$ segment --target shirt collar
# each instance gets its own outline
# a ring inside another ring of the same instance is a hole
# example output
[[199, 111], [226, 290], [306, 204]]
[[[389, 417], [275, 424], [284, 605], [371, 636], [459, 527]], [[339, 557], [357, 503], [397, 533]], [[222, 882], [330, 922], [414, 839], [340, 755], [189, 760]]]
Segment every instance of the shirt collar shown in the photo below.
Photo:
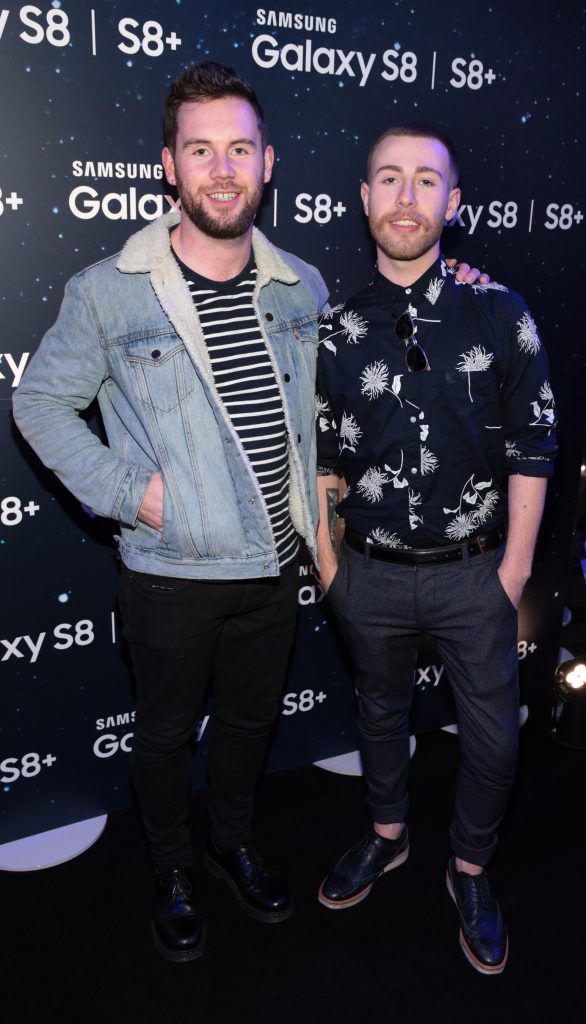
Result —
[[406, 287], [394, 283], [387, 278], [376, 268], [373, 281], [373, 288], [379, 302], [386, 308], [404, 303], [405, 310], [411, 304], [417, 306], [424, 302], [435, 305], [443, 287], [443, 283], [451, 272], [445, 265], [444, 255], [440, 254], [437, 259], [416, 282]]

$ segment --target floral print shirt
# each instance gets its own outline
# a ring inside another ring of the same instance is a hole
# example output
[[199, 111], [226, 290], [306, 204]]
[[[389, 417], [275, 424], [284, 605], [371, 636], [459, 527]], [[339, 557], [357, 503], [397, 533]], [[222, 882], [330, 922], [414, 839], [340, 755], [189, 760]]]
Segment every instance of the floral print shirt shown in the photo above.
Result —
[[[349, 488], [336, 510], [352, 528], [373, 543], [389, 547], [418, 548], [446, 545], [487, 532], [506, 521], [506, 475], [551, 476], [556, 449], [555, 410], [545, 350], [533, 319], [521, 296], [499, 284], [461, 286], [441, 256], [416, 283], [406, 288], [394, 284], [378, 272], [366, 289], [321, 317], [318, 359], [316, 405], [318, 472], [343, 476]], [[414, 342], [399, 340], [394, 323], [404, 311], [411, 313], [416, 338], [426, 353], [430, 369], [414, 373], [406, 366], [405, 351]]]

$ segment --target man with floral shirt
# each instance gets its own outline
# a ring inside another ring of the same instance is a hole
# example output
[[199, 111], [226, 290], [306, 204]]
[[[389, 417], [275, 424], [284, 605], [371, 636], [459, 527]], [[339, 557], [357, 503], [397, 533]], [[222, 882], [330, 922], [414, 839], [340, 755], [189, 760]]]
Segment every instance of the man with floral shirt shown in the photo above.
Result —
[[[554, 408], [545, 354], [533, 319], [520, 296], [497, 284], [461, 287], [440, 254], [440, 234], [459, 206], [455, 147], [443, 133], [419, 124], [388, 129], [372, 146], [361, 197], [377, 250], [377, 270], [369, 287], [322, 318], [317, 387], [318, 483], [321, 516], [318, 539], [321, 580], [351, 649], [357, 673], [358, 728], [372, 829], [339, 859], [320, 887], [319, 902], [332, 909], [349, 908], [367, 896], [375, 879], [407, 859], [409, 721], [418, 633], [435, 637], [457, 704], [461, 755], [447, 884], [461, 918], [460, 943], [471, 965], [486, 975], [503, 971], [508, 953], [507, 931], [483, 870], [493, 853], [515, 770], [518, 731], [517, 608], [528, 577], [555, 451]], [[344, 539], [338, 554], [335, 514], [345, 522]], [[340, 479], [347, 488], [340, 502]]]

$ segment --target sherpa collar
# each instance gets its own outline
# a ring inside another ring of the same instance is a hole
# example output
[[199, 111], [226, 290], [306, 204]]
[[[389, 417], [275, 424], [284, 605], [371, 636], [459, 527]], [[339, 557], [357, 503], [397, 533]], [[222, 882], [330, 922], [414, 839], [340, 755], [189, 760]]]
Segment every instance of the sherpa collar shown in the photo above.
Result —
[[[179, 210], [171, 210], [131, 236], [127, 241], [117, 262], [117, 268], [124, 273], [149, 273], [163, 266], [167, 260], [171, 258], [170, 230], [180, 222], [181, 216]], [[283, 258], [278, 251], [258, 229], [253, 228], [252, 245], [257, 267], [257, 280], [261, 285], [273, 279], [286, 284], [296, 284], [300, 278]]]

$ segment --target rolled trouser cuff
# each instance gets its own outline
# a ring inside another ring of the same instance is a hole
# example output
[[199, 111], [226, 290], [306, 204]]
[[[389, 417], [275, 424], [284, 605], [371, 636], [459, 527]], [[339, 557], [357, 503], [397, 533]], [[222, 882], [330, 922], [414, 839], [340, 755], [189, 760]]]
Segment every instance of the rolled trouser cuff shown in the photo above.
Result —
[[450, 842], [452, 850], [455, 856], [470, 863], [483, 867], [487, 865], [491, 859], [498, 845], [498, 836], [495, 836], [493, 841], [487, 846], [480, 848], [475, 848], [461, 841], [457, 838], [453, 825], [450, 829]]
[[367, 807], [373, 821], [379, 824], [391, 824], [404, 822], [409, 809], [409, 799], [407, 795], [398, 803], [382, 805], [373, 803], [367, 799]]

